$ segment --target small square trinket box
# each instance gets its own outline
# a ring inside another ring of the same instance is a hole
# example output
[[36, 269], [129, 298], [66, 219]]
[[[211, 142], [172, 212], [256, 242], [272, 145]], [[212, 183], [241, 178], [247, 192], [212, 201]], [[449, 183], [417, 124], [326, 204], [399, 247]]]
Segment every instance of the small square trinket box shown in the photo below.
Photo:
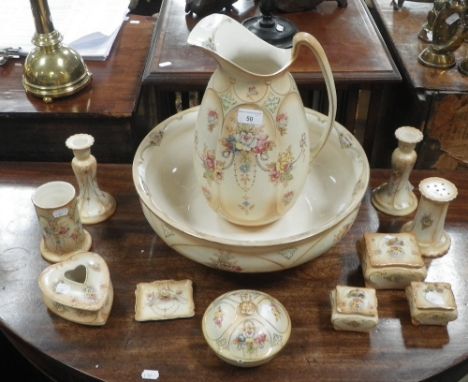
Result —
[[342, 286], [338, 285], [330, 294], [330, 298], [332, 309], [331, 321], [335, 330], [341, 330], [367, 332], [373, 329], [378, 324], [377, 299], [375, 289], [371, 288], [367, 288], [346, 286]]
[[450, 284], [443, 282], [411, 282], [410, 286], [407, 287], [405, 291], [409, 304], [411, 317], [413, 325], [447, 325], [448, 322], [456, 319], [458, 315], [455, 299]]
[[192, 280], [160, 280], [158, 281], [137, 284], [135, 293], [136, 297], [135, 312], [135, 321], [164, 320], [178, 318], [193, 317], [195, 313], [194, 308]]
[[358, 244], [360, 254], [363, 273], [366, 285], [378, 289], [404, 289], [413, 281], [423, 281], [427, 275], [427, 270], [414, 235], [410, 233], [366, 233], [363, 238]]

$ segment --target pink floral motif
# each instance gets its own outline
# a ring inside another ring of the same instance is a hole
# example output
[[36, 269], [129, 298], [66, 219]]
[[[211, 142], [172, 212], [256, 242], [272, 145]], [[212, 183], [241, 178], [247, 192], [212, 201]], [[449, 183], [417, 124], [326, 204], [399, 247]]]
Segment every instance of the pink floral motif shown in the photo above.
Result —
[[215, 155], [214, 150], [205, 149], [202, 156], [202, 160], [205, 171], [203, 175], [206, 179], [210, 181], [221, 182], [223, 179], [223, 162], [217, 161]]
[[281, 136], [285, 135], [287, 133], [288, 117], [286, 113], [281, 113], [276, 116], [276, 120], [277, 126]]
[[75, 248], [75, 244], [82, 238], [82, 227], [75, 209], [70, 209], [68, 216], [65, 216], [57, 218], [52, 215], [46, 214], [41, 214], [39, 218], [40, 220], [43, 232], [42, 233], [43, 238], [49, 248], [54, 248], [54, 251], [58, 252], [63, 251], [67, 251], [70, 246]]
[[396, 238], [398, 237], [394, 237], [392, 238], [386, 242], [387, 248], [387, 253], [391, 256], [396, 257], [400, 256], [404, 254], [404, 244], [403, 240]]
[[219, 328], [221, 328], [223, 322], [224, 314], [220, 306], [219, 306], [216, 311], [215, 311], [213, 320], [214, 320], [215, 325]]
[[230, 161], [230, 163], [234, 163], [236, 180], [241, 188], [246, 191], [250, 188], [255, 180], [255, 173], [257, 166], [260, 162], [268, 159], [268, 154], [274, 147], [274, 142], [269, 139], [268, 135], [264, 133], [262, 126], [257, 126], [249, 124], [235, 123], [226, 130], [226, 136], [222, 138], [221, 143], [223, 147], [222, 156]]
[[274, 148], [274, 142], [269, 139], [268, 135], [264, 134], [262, 128], [255, 128], [254, 126], [247, 124], [239, 124], [237, 130], [223, 139], [222, 143], [225, 149], [225, 155], [243, 151], [244, 152], [250, 152], [258, 155], [262, 155]]
[[75, 231], [71, 233], [70, 237], [73, 241], [77, 242], [79, 240], [80, 236], [78, 232], [76, 231]]
[[349, 300], [348, 302], [349, 306], [353, 313], [354, 312], [360, 312], [363, 307], [365, 306], [366, 302], [366, 294], [358, 289], [354, 289], [350, 291], [349, 291], [346, 296]]
[[219, 119], [219, 116], [217, 112], [213, 110], [210, 110], [208, 113], [208, 129], [211, 133], [217, 124]]
[[66, 235], [69, 231], [70, 229], [71, 228], [65, 225], [62, 225], [58, 224], [56, 230], [56, 234], [61, 235]]
[[233, 343], [241, 350], [251, 354], [256, 352], [259, 349], [263, 348], [267, 340], [266, 334], [261, 332], [257, 333], [257, 329], [254, 322], [251, 320], [246, 320], [243, 324], [242, 331], [234, 338]]

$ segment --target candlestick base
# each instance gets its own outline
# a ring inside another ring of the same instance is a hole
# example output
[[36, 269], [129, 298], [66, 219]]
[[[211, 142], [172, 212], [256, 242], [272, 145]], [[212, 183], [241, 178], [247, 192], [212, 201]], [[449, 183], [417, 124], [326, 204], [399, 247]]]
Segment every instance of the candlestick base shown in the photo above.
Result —
[[405, 216], [410, 214], [414, 212], [418, 205], [418, 200], [414, 192], [410, 191], [407, 192], [407, 196], [404, 204], [402, 203], [395, 205], [394, 195], [392, 193], [390, 189], [390, 185], [388, 183], [384, 183], [372, 191], [372, 196], [371, 201], [374, 207], [378, 210], [388, 215], [393, 216]]

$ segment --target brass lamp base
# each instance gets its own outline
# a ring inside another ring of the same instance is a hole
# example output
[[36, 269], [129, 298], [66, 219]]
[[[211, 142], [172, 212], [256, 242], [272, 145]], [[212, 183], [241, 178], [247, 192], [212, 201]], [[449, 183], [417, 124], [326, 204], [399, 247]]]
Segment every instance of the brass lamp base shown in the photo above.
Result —
[[53, 99], [72, 95], [85, 87], [91, 82], [92, 76], [82, 58], [76, 51], [61, 44], [62, 37], [60, 33], [54, 30], [53, 32], [42, 34], [36, 33], [33, 38], [33, 42], [36, 47], [27, 56], [24, 64], [23, 85], [27, 92], [42, 98], [44, 102], [52, 102]]
[[418, 61], [423, 65], [435, 68], [442, 69], [446, 69], [450, 68], [454, 66], [456, 62], [454, 54], [451, 52], [439, 53], [434, 51], [431, 45], [422, 51], [418, 56]]

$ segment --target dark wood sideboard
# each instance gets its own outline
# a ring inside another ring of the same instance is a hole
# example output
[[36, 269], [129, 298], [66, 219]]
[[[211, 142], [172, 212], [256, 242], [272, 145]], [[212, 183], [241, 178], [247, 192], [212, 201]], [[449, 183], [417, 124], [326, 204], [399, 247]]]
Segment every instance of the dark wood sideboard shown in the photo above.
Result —
[[140, 134], [136, 117], [140, 91], [142, 74], [149, 48], [155, 21], [153, 17], [132, 15], [128, 20], [124, 22], [110, 54], [106, 61], [87, 61], [87, 66], [93, 74], [92, 85], [75, 95], [46, 104], [40, 99], [26, 94], [22, 85], [23, 59], [13, 59], [0, 69], [0, 160], [70, 161], [73, 156], [64, 143], [67, 137], [76, 133], [89, 133], [95, 137], [93, 152], [100, 162], [131, 162]]
[[[417, 36], [427, 18], [427, 13], [432, 9], [432, 4], [405, 1], [401, 9], [395, 11], [390, 1], [386, 0], [373, 0], [373, 13], [404, 78], [404, 84], [397, 95], [396, 109], [389, 118], [395, 119], [396, 126], [406, 124], [415, 126], [422, 130], [425, 136], [424, 142], [419, 147], [417, 167], [422, 168], [454, 169], [458, 167], [466, 167], [468, 163], [468, 77], [461, 74], [456, 67], [444, 70], [431, 68], [421, 65], [417, 59], [418, 54], [429, 45], [420, 40]], [[464, 43], [455, 53], [457, 62], [468, 56], [468, 44]]]
[[[380, 154], [373, 143], [380, 138], [380, 133], [385, 127], [385, 116], [391, 94], [392, 86], [401, 80], [400, 74], [363, 0], [349, 0], [347, 8], [338, 8], [336, 2], [330, 1], [323, 2], [314, 10], [306, 12], [281, 14], [296, 24], [299, 30], [313, 34], [323, 46], [332, 67], [338, 94], [338, 107], [337, 120], [354, 133], [362, 144], [370, 160]], [[187, 45], [187, 37], [199, 18], [184, 12], [185, 0], [163, 0], [146, 68], [143, 77], [144, 93], [155, 101], [156, 111], [148, 118], [150, 127], [175, 113], [179, 104], [181, 108], [196, 105], [200, 100], [210, 76], [216, 67], [215, 61], [198, 49]], [[326, 114], [327, 104], [323, 80], [319, 67], [311, 52], [303, 50], [290, 69], [299, 87], [305, 105]], [[234, 8], [225, 14], [239, 21], [259, 14], [259, 3], [252, 0], [239, 0], [233, 4]], [[175, 98], [175, 92], [180, 92]]]

